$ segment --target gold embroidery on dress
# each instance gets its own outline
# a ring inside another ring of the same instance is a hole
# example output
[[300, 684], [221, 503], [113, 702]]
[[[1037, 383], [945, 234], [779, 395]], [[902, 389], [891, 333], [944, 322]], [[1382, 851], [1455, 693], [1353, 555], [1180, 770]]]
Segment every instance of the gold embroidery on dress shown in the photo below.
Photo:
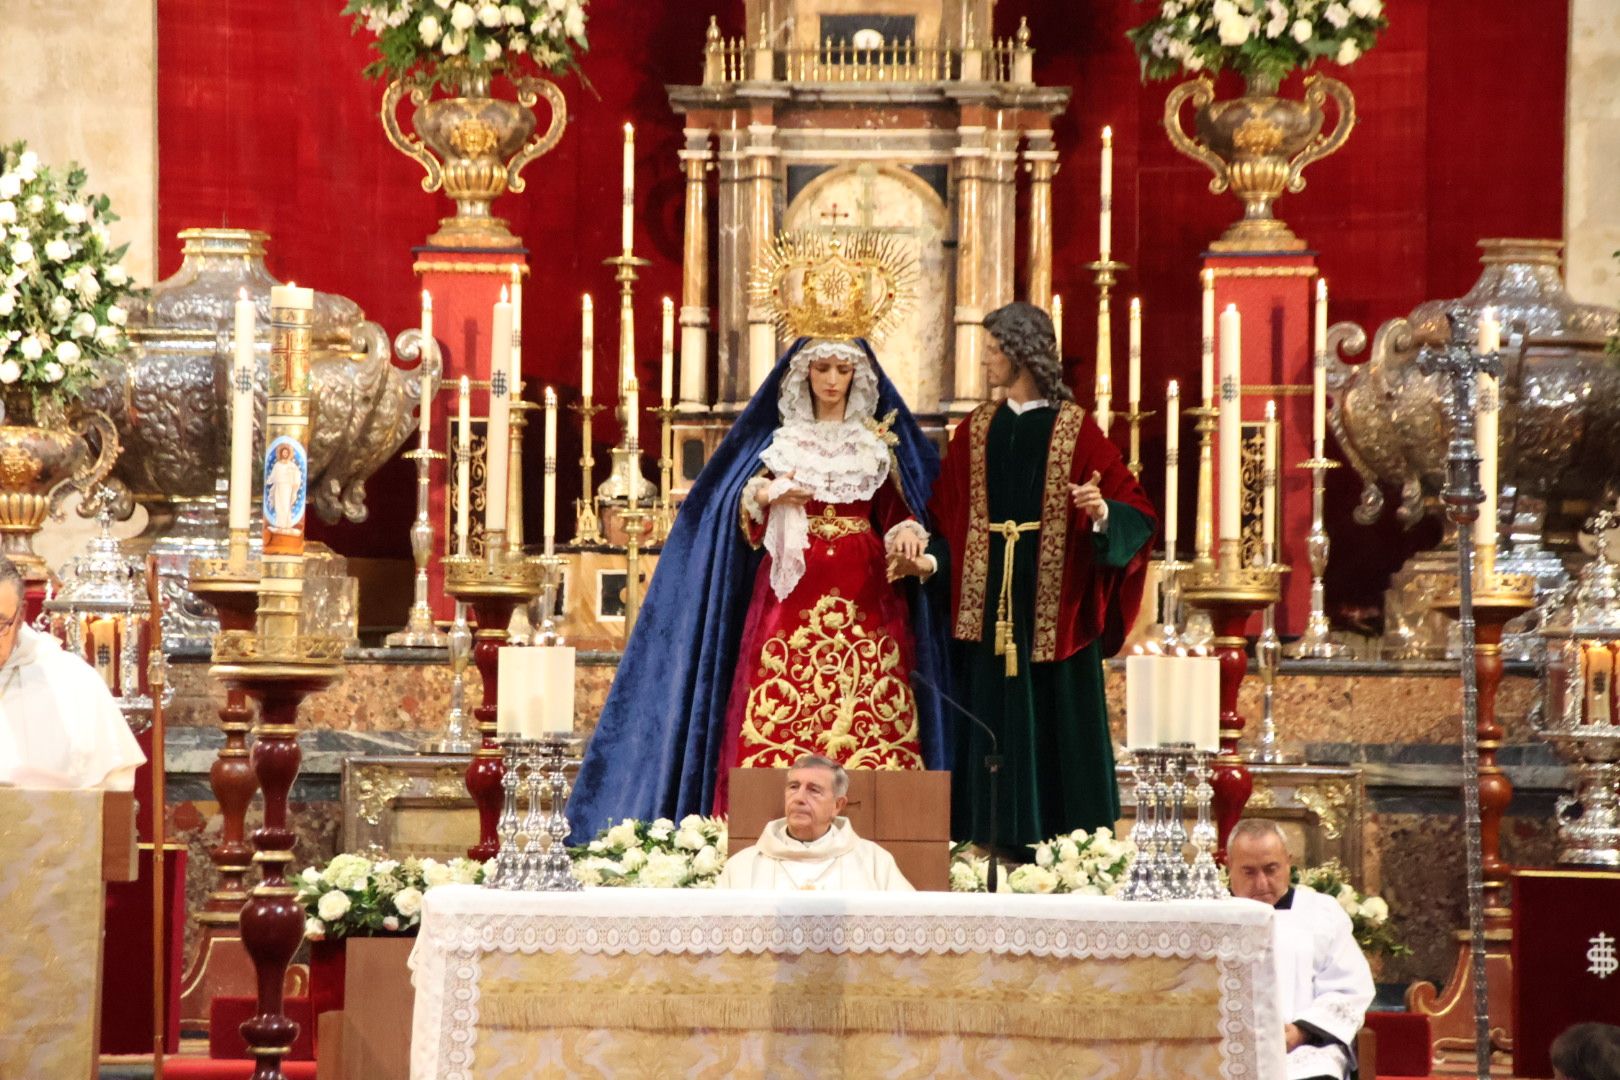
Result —
[[811, 535], [817, 538], [831, 542], [844, 537], [873, 531], [868, 519], [839, 515], [834, 506], [829, 505], [825, 507], [821, 515], [808, 519], [808, 528]]
[[867, 630], [865, 614], [834, 590], [818, 600], [798, 629], [771, 637], [761, 648], [758, 663], [762, 681], [749, 693], [742, 721], [740, 764], [745, 767], [769, 767], [789, 764], [805, 753], [832, 757], [848, 768], [924, 768], [917, 749], [919, 734], [915, 700], [904, 670], [899, 642], [887, 632]]
[[987, 586], [989, 558], [989, 525], [986, 452], [987, 435], [997, 404], [985, 403], [978, 407], [968, 420], [970, 453], [969, 463], [970, 485], [967, 528], [964, 546], [960, 596], [954, 636], [959, 640], [982, 641], [984, 599]]
[[1056, 658], [1057, 618], [1060, 609], [1068, 531], [1070, 500], [1068, 490], [1076, 444], [1085, 412], [1071, 401], [1061, 405], [1052, 429], [1045, 482], [1035, 604], [1035, 631], [1031, 652], [1031, 662], [1050, 662]]

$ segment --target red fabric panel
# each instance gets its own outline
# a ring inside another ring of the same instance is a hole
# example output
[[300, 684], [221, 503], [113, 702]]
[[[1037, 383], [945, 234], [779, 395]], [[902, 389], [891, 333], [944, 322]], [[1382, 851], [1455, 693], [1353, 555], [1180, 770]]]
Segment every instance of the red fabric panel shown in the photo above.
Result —
[[1377, 1060], [1380, 1076], [1429, 1076], [1432, 1069], [1431, 1040], [1431, 1025], [1427, 1016], [1406, 1012], [1390, 1012], [1376, 1011], [1366, 1013], [1365, 1026], [1375, 1033], [1377, 1041]]
[[[153, 1043], [153, 854], [149, 846], [139, 851], [137, 880], [106, 884], [106, 918], [103, 956], [101, 1050], [103, 1054], [150, 1054]], [[166, 919], [166, 1046], [171, 1053], [179, 1048], [180, 989], [186, 916], [185, 887], [188, 852], [182, 849], [165, 851], [164, 880]]]
[[[1334, 293], [1334, 317], [1375, 327], [1427, 298], [1457, 295], [1476, 277], [1478, 236], [1561, 236], [1567, 15], [1564, 5], [1504, 0], [1402, 0], [1381, 45], [1341, 75], [1356, 93], [1361, 121], [1344, 151], [1307, 171], [1308, 189], [1280, 200], [1280, 215], [1317, 249]], [[266, 0], [159, 0], [160, 268], [167, 275], [178, 265], [177, 229], [219, 223], [268, 229], [274, 273], [350, 296], [394, 333], [417, 321], [411, 253], [447, 211], [445, 199], [420, 192], [420, 168], [387, 145], [376, 116], [381, 88], [361, 78], [370, 39], [351, 35], [336, 0], [287, 5]], [[598, 297], [598, 381], [608, 387], [613, 370], [612, 272], [599, 261], [617, 249], [618, 124], [637, 123], [637, 253], [653, 260], [638, 282], [641, 380], [656, 380], [659, 295], [679, 296], [683, 181], [675, 158], [683, 137], [663, 86], [699, 79], [703, 33], [712, 11], [728, 35], [741, 31], [741, 5], [732, 0], [592, 0], [587, 72], [595, 92], [565, 78], [572, 121], [557, 150], [528, 169], [529, 191], [495, 204], [531, 253], [532, 277], [525, 291], [526, 375], [556, 385], [565, 404], [577, 392], [578, 294], [589, 290]], [[1056, 126], [1063, 166], [1055, 179], [1055, 288], [1069, 300], [1069, 352], [1084, 359], [1077, 385], [1090, 384], [1093, 287], [1082, 264], [1096, 257], [1098, 131], [1107, 122], [1115, 127], [1115, 256], [1129, 264], [1120, 289], [1143, 296], [1150, 409], [1167, 378], [1198, 379], [1198, 256], [1240, 211], [1235, 198], [1209, 194], [1207, 170], [1173, 152], [1159, 124], [1168, 84], [1141, 85], [1124, 30], [1143, 16], [1135, 0], [1001, 0], [996, 30], [1006, 36], [1028, 15], [1039, 82], [1076, 87], [1074, 102]], [[1349, 520], [1358, 483], [1344, 468], [1330, 479], [1329, 528], [1336, 541], [1328, 588], [1336, 606], [1376, 604], [1387, 572], [1433, 538], [1434, 530], [1361, 529]], [[349, 554], [407, 558], [411, 473], [395, 462], [376, 481], [370, 527], [312, 525], [310, 534]], [[578, 429], [563, 425], [559, 461], [577, 460]], [[1144, 432], [1144, 461], [1162, 463], [1162, 432]], [[577, 471], [559, 469], [560, 505], [576, 497]], [[1184, 478], [1182, 518], [1191, 527], [1195, 484]], [[1162, 492], [1160, 469], [1148, 468], [1143, 479], [1154, 497]], [[604, 421], [598, 439], [616, 434]]]
[[[208, 1059], [169, 1057], [164, 1061], [164, 1076], [170, 1080], [250, 1080], [255, 1068], [255, 1061], [242, 1059]], [[317, 1080], [317, 1067], [315, 1062], [307, 1060], [298, 1061], [284, 1060], [281, 1071], [287, 1080]]]

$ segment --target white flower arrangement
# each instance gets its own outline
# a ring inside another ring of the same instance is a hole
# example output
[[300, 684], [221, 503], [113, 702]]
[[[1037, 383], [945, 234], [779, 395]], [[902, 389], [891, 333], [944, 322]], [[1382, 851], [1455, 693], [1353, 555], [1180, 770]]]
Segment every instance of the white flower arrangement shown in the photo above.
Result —
[[[1082, 895], [1118, 895], [1136, 850], [1132, 841], [1117, 838], [1107, 826], [1094, 831], [1076, 830], [1033, 846], [1035, 861], [998, 874], [998, 890], [1019, 893], [1070, 893]], [[987, 859], [972, 854], [964, 843], [954, 846], [950, 875], [951, 891], [986, 891]]]
[[306, 911], [305, 937], [312, 940], [411, 932], [419, 925], [424, 892], [444, 884], [482, 884], [490, 865], [461, 857], [445, 863], [431, 859], [373, 860], [365, 856], [345, 853], [334, 856], [324, 867], [308, 867], [296, 880], [298, 899]]
[[1145, 79], [1173, 78], [1185, 73], [1230, 69], [1249, 78], [1276, 83], [1290, 73], [1325, 59], [1344, 66], [1353, 63], [1374, 45], [1380, 32], [1388, 26], [1384, 0], [1145, 0], [1158, 10], [1148, 21], [1126, 33], [1137, 51]]
[[29, 392], [36, 407], [44, 399], [60, 405], [78, 397], [96, 378], [96, 362], [117, 357], [127, 346], [124, 332], [132, 288], [128, 274], [120, 261], [128, 245], [113, 248], [107, 226], [117, 219], [106, 196], [85, 193], [86, 171], [70, 163], [65, 177], [58, 177], [23, 141], [0, 147], [0, 389], [16, 387]]
[[692, 814], [677, 823], [665, 817], [649, 823], [628, 818], [604, 830], [588, 844], [571, 849], [574, 876], [586, 886], [663, 888], [712, 888], [724, 866], [729, 848], [726, 819]]
[[364, 70], [367, 77], [395, 78], [420, 75], [434, 82], [442, 80], [450, 68], [480, 65], [511, 72], [532, 66], [555, 73], [577, 67], [577, 54], [589, 49], [586, 33], [586, 0], [510, 0], [501, 4], [492, 0], [347, 0], [342, 13], [354, 17], [354, 30], [365, 29], [378, 37], [375, 46], [379, 58]]
[[1302, 870], [1295, 868], [1290, 880], [1335, 899], [1350, 918], [1354, 935], [1363, 952], [1397, 957], [1411, 954], [1411, 949], [1401, 942], [1390, 922], [1390, 909], [1386, 900], [1377, 894], [1364, 894], [1350, 882], [1344, 868], [1336, 861], [1331, 860], [1318, 866]]

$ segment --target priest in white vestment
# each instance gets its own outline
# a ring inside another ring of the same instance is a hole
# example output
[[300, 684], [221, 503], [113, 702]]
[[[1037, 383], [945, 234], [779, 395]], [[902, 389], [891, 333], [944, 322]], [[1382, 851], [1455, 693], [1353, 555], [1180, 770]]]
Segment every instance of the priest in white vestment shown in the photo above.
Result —
[[135, 770], [147, 760], [104, 681], [86, 661], [63, 650], [55, 639], [24, 624], [24, 583], [14, 564], [0, 556], [0, 785], [52, 789], [98, 788], [121, 791], [133, 790]]
[[848, 820], [840, 815], [847, 804], [848, 775], [842, 766], [824, 757], [808, 755], [800, 757], [788, 771], [784, 802], [784, 817], [769, 822], [757, 843], [730, 856], [715, 886], [719, 888], [775, 890], [827, 890], [914, 891], [886, 850], [856, 835]]
[[1302, 885], [1290, 885], [1291, 862], [1284, 835], [1275, 823], [1257, 818], [1240, 821], [1228, 838], [1228, 866], [1232, 894], [1272, 905], [1276, 909], [1275, 948], [1279, 1012], [1287, 1019], [1285, 1034], [1288, 1080], [1347, 1080], [1355, 1066], [1354, 1044], [1375, 991], [1369, 966], [1354, 936], [1350, 918], [1336, 900]]

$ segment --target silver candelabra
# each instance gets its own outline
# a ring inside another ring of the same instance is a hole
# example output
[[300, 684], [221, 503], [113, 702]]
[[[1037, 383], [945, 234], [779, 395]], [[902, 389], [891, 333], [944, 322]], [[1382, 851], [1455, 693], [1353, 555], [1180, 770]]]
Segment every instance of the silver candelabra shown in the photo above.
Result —
[[1348, 654], [1348, 647], [1330, 639], [1331, 627], [1325, 612], [1324, 576], [1330, 553], [1330, 542], [1324, 524], [1325, 473], [1338, 467], [1338, 463], [1319, 454], [1300, 463], [1298, 467], [1311, 470], [1312, 512], [1311, 524], [1307, 537], [1307, 553], [1312, 576], [1310, 595], [1311, 607], [1304, 633], [1289, 647], [1288, 654], [1294, 658], [1329, 659], [1342, 658]]
[[[486, 886], [513, 891], [579, 891], [582, 887], [572, 872], [572, 860], [565, 845], [571, 829], [564, 812], [570, 788], [566, 772], [580, 740], [573, 736], [549, 735], [537, 740], [502, 736], [504, 804], [498, 828], [500, 843], [494, 874], [486, 881]], [[528, 803], [527, 815], [519, 822], [517, 791], [520, 785], [525, 786]], [[542, 801], [549, 801], [549, 813], [542, 814]]]
[[433, 461], [445, 459], [447, 455], [424, 447], [403, 455], [416, 463], [416, 517], [410, 531], [410, 540], [415, 568], [413, 601], [405, 628], [385, 637], [387, 647], [423, 648], [427, 647], [442, 648], [448, 644], [447, 635], [436, 627], [429, 601], [429, 581], [428, 568], [433, 553], [434, 535], [429, 513], [430, 468]]
[[[1131, 833], [1137, 849], [1122, 895], [1125, 900], [1150, 901], [1186, 899], [1212, 899], [1223, 895], [1215, 862], [1216, 830], [1212, 817], [1211, 755], [1189, 743], [1178, 743], [1158, 748], [1132, 750], [1135, 763], [1136, 824]], [[1190, 794], [1195, 807], [1195, 825], [1189, 837], [1185, 822], [1185, 807]], [[1189, 839], [1196, 854], [1189, 865], [1185, 854]]]

